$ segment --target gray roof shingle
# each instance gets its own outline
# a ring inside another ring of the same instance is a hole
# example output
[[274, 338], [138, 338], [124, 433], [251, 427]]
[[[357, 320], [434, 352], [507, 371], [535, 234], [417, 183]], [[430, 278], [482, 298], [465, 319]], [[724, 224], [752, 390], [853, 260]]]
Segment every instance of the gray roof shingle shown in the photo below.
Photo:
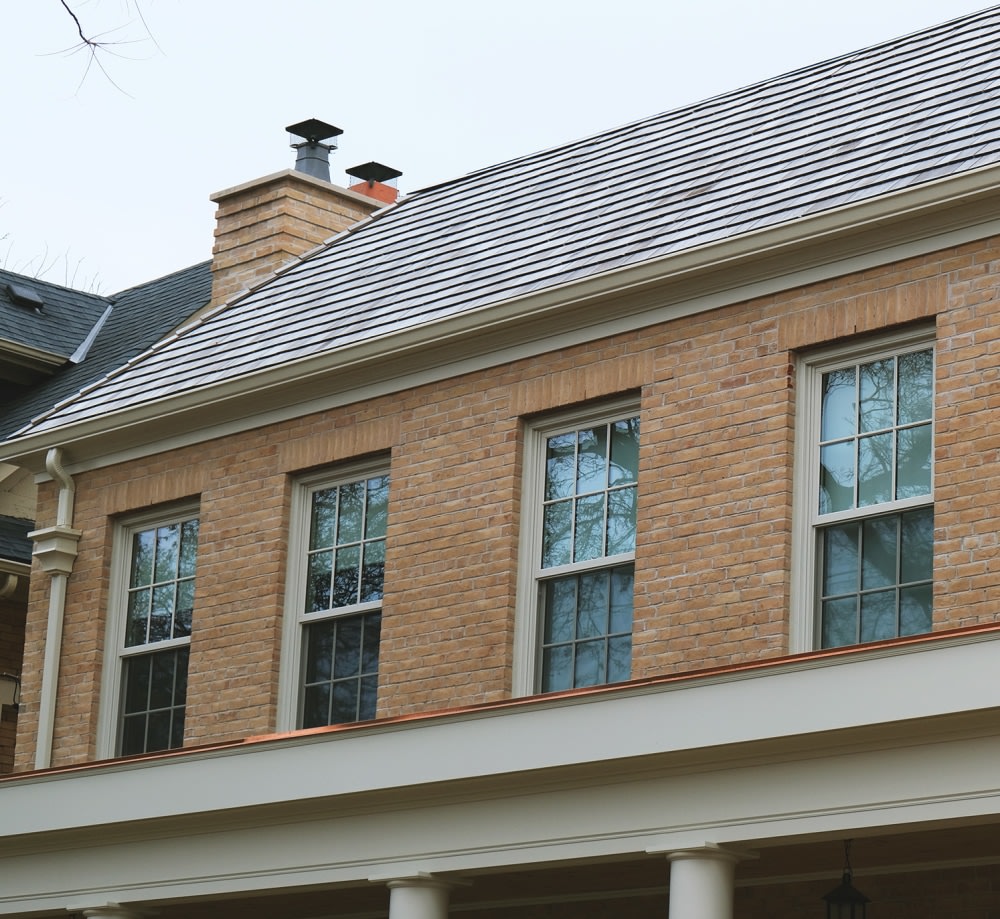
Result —
[[0, 559], [22, 563], [30, 564], [32, 556], [32, 543], [27, 534], [35, 529], [33, 521], [5, 515], [0, 515]]
[[[109, 299], [99, 295], [70, 289], [52, 283], [0, 269], [0, 339], [31, 347], [68, 359], [85, 340], [108, 306]], [[17, 302], [8, 291], [11, 284], [28, 289], [43, 300], [43, 307], [38, 310]]]
[[533, 292], [615, 270], [1000, 162], [1000, 8], [995, 8], [568, 144], [500, 164], [415, 193], [323, 247], [266, 284], [156, 348], [22, 433], [29, 434], [227, 381]]
[[85, 361], [66, 365], [49, 378], [6, 404], [0, 417], [0, 437], [18, 429], [106, 375], [149, 347], [209, 301], [211, 293], [210, 263], [204, 262], [124, 291], [110, 298], [102, 298], [102, 312], [110, 302], [112, 309], [87, 352]]

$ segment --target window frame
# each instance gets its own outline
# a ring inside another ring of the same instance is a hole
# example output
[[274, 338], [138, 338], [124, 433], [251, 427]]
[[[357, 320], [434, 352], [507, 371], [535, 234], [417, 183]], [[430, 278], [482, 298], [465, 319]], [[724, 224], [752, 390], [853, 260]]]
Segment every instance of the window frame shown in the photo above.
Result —
[[[818, 603], [819, 529], [851, 520], [867, 520], [923, 507], [934, 508], [934, 433], [936, 429], [936, 339], [934, 326], [920, 325], [847, 342], [798, 356], [795, 363], [795, 427], [789, 637], [789, 653], [800, 653], [822, 649], [822, 637]], [[932, 352], [932, 379], [935, 385], [931, 408], [930, 492], [925, 495], [879, 503], [821, 515], [819, 511], [822, 375], [831, 371], [928, 349]]]
[[383, 600], [362, 602], [316, 613], [305, 613], [310, 531], [312, 520], [312, 496], [320, 491], [381, 476], [389, 477], [389, 487], [391, 491], [390, 463], [388, 456], [377, 459], [351, 463], [298, 476], [293, 481], [289, 520], [288, 553], [279, 674], [279, 687], [277, 713], [278, 729], [283, 731], [310, 730], [300, 726], [306, 646], [305, 635], [309, 624], [382, 610]]
[[[130, 515], [114, 522], [109, 587], [105, 630], [104, 659], [96, 747], [98, 758], [120, 757], [121, 707], [124, 703], [123, 693], [125, 659], [190, 646], [191, 636], [166, 639], [155, 643], [131, 647], [125, 645], [128, 610], [133, 537], [140, 532], [191, 520], [200, 520], [200, 501], [188, 501], [166, 507]], [[192, 634], [196, 617], [198, 566], [196, 560], [195, 573], [195, 604], [192, 619]], [[199, 537], [198, 555], [202, 551]]]
[[[556, 435], [580, 430], [589, 426], [642, 416], [640, 399], [637, 394], [556, 413], [525, 422], [523, 433], [523, 452], [520, 531], [515, 619], [512, 658], [512, 694], [516, 697], [540, 694], [542, 672], [543, 582], [565, 575], [597, 570], [609, 570], [619, 566], [635, 563], [635, 550], [567, 565], [542, 569], [543, 516], [547, 439]], [[637, 475], [637, 489], [642, 486]], [[640, 434], [640, 461], [642, 440]]]

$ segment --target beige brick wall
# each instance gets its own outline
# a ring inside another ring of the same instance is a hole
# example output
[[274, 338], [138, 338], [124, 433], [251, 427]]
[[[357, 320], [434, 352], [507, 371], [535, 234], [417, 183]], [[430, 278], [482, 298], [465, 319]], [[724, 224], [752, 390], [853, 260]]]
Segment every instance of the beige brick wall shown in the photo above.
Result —
[[[202, 522], [187, 724], [187, 744], [227, 740], [273, 731], [291, 483], [297, 473], [367, 456], [392, 453], [379, 712], [391, 716], [503, 699], [510, 693], [524, 419], [583, 402], [632, 392], [641, 395], [642, 427], [633, 673], [637, 678], [770, 658], [787, 653], [795, 352], [914, 321], [937, 322], [936, 562], [935, 629], [995, 621], [1000, 558], [994, 520], [998, 516], [1000, 331], [995, 296], [1000, 273], [1000, 242], [976, 244], [737, 305], [262, 429], [80, 475], [75, 525], [84, 531], [69, 591], [54, 754], [57, 765], [93, 757], [113, 521], [117, 516], [184, 498], [200, 497]], [[17, 767], [30, 769], [47, 591], [36, 577], [28, 628], [25, 695]], [[54, 491], [42, 489], [39, 526], [54, 519]]]

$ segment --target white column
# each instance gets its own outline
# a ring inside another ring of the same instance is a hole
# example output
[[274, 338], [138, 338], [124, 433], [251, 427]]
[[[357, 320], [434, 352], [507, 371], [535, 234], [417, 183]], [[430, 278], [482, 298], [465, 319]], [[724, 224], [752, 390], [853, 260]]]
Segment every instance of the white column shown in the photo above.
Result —
[[450, 885], [429, 876], [393, 879], [386, 883], [390, 891], [389, 919], [447, 919], [448, 911]]
[[735, 866], [740, 857], [734, 853], [715, 846], [706, 846], [676, 851], [667, 854], [670, 862], [669, 905], [668, 919], [733, 919], [733, 909]]

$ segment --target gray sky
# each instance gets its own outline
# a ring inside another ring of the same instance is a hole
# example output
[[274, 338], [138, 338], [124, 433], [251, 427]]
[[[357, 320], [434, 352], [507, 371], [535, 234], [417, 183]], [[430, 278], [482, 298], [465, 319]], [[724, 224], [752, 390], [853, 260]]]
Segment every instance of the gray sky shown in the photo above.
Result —
[[74, 0], [73, 6], [86, 30], [113, 44], [100, 58], [108, 77], [78, 49], [75, 26], [57, 0], [6, 0], [0, 11], [5, 41], [0, 66], [6, 141], [0, 145], [0, 267], [108, 294], [210, 257], [214, 216], [209, 194], [294, 164], [284, 126], [314, 116], [345, 130], [331, 161], [334, 182], [344, 183], [343, 169], [374, 159], [404, 171], [399, 188], [405, 193], [507, 159], [553, 146], [917, 30], [991, 5], [985, 0], [545, 0], [372, 0]]

